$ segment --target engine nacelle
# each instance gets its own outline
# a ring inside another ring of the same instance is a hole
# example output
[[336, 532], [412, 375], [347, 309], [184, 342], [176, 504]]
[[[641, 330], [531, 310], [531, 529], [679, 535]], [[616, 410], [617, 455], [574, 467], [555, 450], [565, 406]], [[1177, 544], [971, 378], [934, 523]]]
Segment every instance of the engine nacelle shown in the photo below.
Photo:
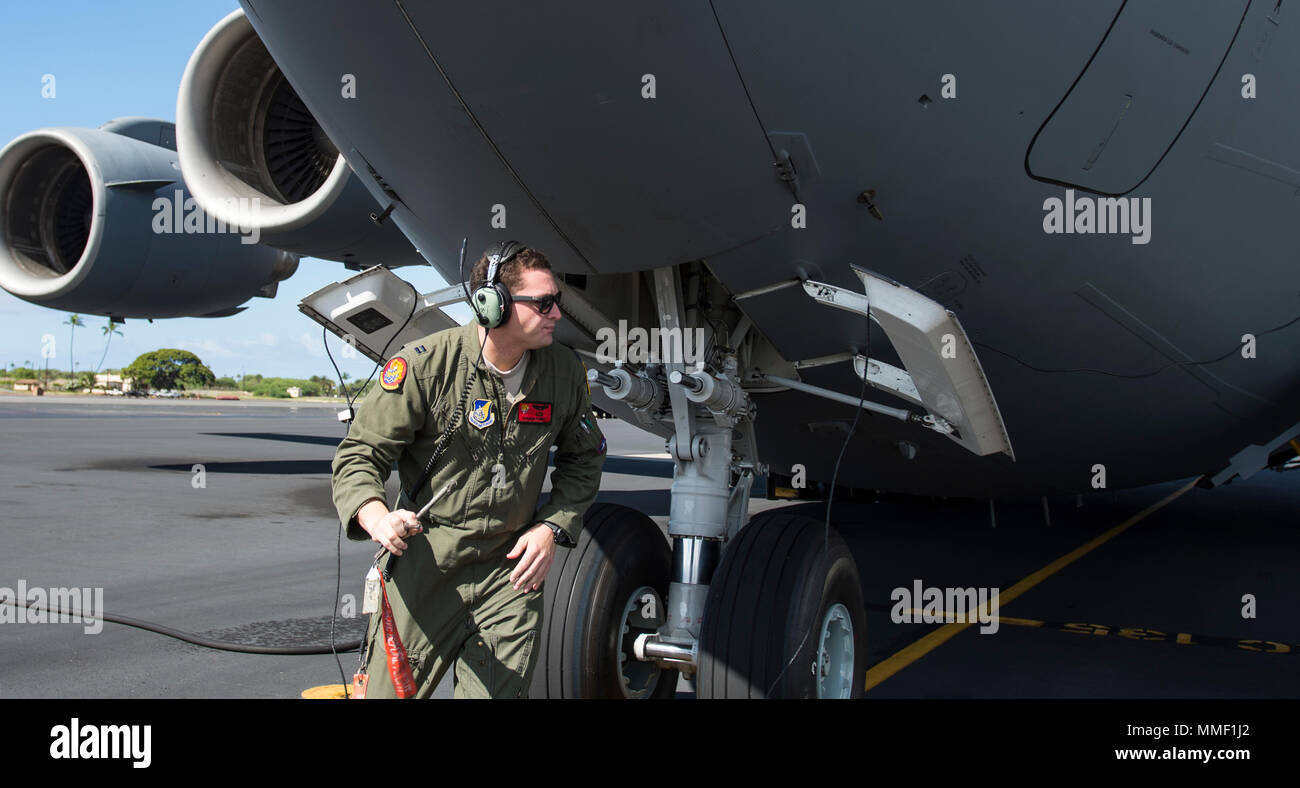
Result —
[[172, 124], [148, 119], [123, 119], [99, 129], [49, 128], [22, 134], [0, 151], [0, 287], [23, 300], [55, 309], [125, 318], [157, 318], [228, 314], [251, 296], [273, 294], [275, 284], [297, 270], [297, 256], [258, 244], [246, 214], [244, 231], [203, 216], [182, 181], [175, 151], [164, 146], [171, 142]]
[[240, 220], [227, 205], [259, 200], [258, 219], [263, 242], [303, 255], [340, 261], [356, 267], [426, 264], [394, 222], [376, 223], [369, 217], [380, 209], [279, 69], [242, 11], [237, 9], [216, 25], [202, 40], [189, 61], [179, 91], [176, 128], [181, 169], [201, 208], [230, 223]]

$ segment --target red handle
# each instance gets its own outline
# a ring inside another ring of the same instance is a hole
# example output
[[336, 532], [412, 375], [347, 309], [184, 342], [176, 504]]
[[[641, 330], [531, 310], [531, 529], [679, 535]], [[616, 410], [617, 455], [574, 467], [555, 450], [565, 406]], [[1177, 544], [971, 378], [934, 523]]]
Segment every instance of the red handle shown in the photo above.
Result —
[[386, 585], [383, 585], [383, 603], [382, 620], [385, 642], [385, 648], [388, 664], [388, 669], [398, 698], [408, 698], [414, 696], [416, 692], [415, 683], [405, 649], [398, 634], [386, 591]]

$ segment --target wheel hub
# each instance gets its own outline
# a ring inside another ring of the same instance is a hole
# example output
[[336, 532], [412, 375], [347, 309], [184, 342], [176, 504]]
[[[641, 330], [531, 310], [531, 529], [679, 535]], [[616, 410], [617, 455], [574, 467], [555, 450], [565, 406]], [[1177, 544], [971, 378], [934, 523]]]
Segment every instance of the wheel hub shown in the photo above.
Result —
[[661, 596], [654, 588], [643, 586], [633, 591], [626, 601], [620, 620], [620, 638], [618, 656], [621, 690], [626, 698], [639, 699], [650, 697], [654, 691], [663, 672], [656, 663], [639, 661], [634, 655], [634, 645], [638, 636], [648, 633], [656, 633], [664, 621], [664, 607]]
[[822, 620], [816, 661], [812, 667], [817, 687], [817, 698], [850, 698], [853, 684], [854, 652], [854, 643], [852, 622], [847, 607], [841, 603], [835, 603], [827, 611]]

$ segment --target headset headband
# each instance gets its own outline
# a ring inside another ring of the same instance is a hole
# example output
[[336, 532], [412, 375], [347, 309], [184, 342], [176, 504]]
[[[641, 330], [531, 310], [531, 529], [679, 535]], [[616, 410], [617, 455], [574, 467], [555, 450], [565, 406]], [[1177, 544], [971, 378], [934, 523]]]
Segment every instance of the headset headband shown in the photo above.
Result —
[[523, 251], [526, 247], [518, 242], [512, 240], [498, 243], [495, 250], [488, 255], [489, 265], [485, 285], [490, 286], [497, 284], [497, 275], [500, 269], [510, 262], [519, 252]]

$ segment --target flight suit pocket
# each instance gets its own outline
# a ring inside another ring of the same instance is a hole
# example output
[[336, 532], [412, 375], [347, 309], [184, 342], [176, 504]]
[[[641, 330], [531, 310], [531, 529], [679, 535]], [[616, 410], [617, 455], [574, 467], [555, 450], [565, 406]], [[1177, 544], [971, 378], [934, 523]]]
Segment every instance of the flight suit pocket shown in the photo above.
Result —
[[408, 650], [408, 660], [417, 689], [417, 697], [430, 697], [436, 685], [430, 681], [436, 660], [432, 659], [435, 653], [431, 645], [427, 647]]
[[456, 666], [456, 696], [464, 698], [526, 698], [527, 689], [535, 663], [535, 649], [538, 633], [535, 628], [524, 632], [477, 632], [466, 641]]
[[520, 680], [514, 694], [515, 698], [526, 698], [531, 675], [535, 666], [533, 661], [535, 645], [538, 635], [537, 631], [533, 631], [528, 634], [521, 656], [519, 667]]

